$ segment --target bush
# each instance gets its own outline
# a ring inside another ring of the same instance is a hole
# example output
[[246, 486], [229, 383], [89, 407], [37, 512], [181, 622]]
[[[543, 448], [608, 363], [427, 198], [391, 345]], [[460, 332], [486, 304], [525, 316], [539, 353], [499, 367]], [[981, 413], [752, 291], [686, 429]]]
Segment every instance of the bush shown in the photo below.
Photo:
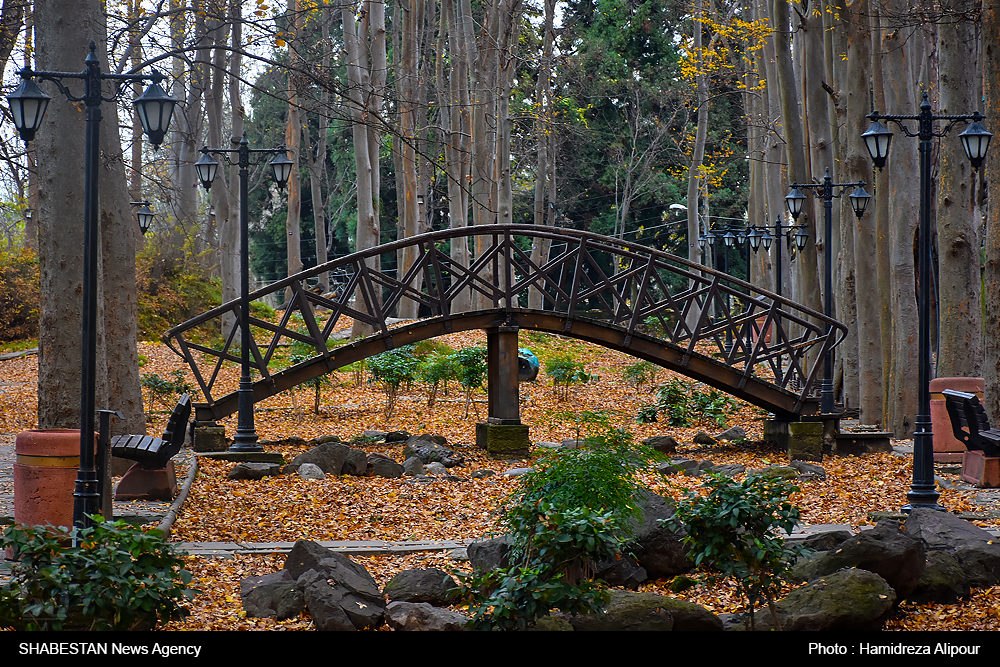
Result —
[[399, 389], [405, 383], [409, 383], [416, 379], [417, 361], [412, 352], [413, 347], [408, 345], [387, 351], [371, 357], [367, 361], [367, 366], [372, 382], [379, 384], [386, 395], [385, 418], [390, 420], [395, 404]]
[[421, 381], [428, 385], [428, 406], [433, 408], [439, 388], [443, 390], [447, 395], [447, 382], [456, 379], [458, 372], [458, 366], [453, 354], [447, 354], [433, 353], [420, 362], [418, 369], [418, 375]]
[[546, 373], [552, 377], [557, 395], [561, 400], [568, 400], [570, 390], [571, 385], [588, 382], [591, 377], [584, 371], [584, 364], [575, 360], [570, 353], [557, 353], [548, 359], [544, 366]]
[[703, 487], [709, 490], [706, 496], [689, 491], [686, 499], [678, 503], [676, 513], [669, 521], [685, 528], [695, 566], [705, 565], [719, 574], [708, 576], [708, 583], [715, 584], [719, 578], [731, 578], [747, 602], [746, 613], [752, 630], [754, 625], [754, 608], [762, 599], [766, 600], [776, 627], [781, 628], [773, 607], [775, 598], [785, 584], [789, 569], [802, 552], [801, 547], [786, 548], [779, 532], [790, 534], [800, 517], [800, 509], [788, 503], [788, 495], [799, 490], [790, 480], [750, 474], [740, 483], [721, 475], [710, 475]]
[[476, 629], [523, 629], [554, 609], [574, 614], [600, 611], [609, 596], [597, 582], [590, 581], [595, 563], [617, 557], [623, 543], [630, 537], [638, 512], [635, 499], [641, 488], [635, 478], [636, 469], [648, 460], [649, 450], [632, 447], [630, 438], [617, 431], [587, 439], [589, 449], [556, 451], [538, 460], [534, 471], [519, 477], [520, 486], [508, 499], [498, 526], [512, 536], [512, 567], [469, 577], [461, 590], [473, 616], [470, 626]]
[[[163, 332], [221, 303], [222, 293], [220, 279], [212, 276], [196, 262], [173, 261], [160, 253], [156, 243], [147, 243], [137, 258], [138, 318], [138, 335], [141, 340], [158, 340]], [[220, 319], [214, 319], [203, 332], [208, 338], [221, 336]]]
[[469, 407], [472, 401], [472, 395], [474, 391], [482, 386], [486, 378], [487, 373], [486, 352], [483, 347], [469, 347], [456, 351], [452, 356], [456, 369], [456, 378], [465, 391], [466, 397], [464, 419], [469, 417]]
[[185, 393], [193, 393], [193, 387], [186, 380], [181, 370], [174, 370], [173, 374], [174, 380], [163, 379], [157, 374], [142, 374], [140, 380], [141, 387], [147, 391], [147, 405], [152, 406], [154, 402], [158, 402], [170, 409], [169, 401]]
[[40, 284], [38, 258], [30, 249], [22, 247], [16, 250], [0, 252], [0, 320], [4, 325], [0, 331], [0, 341], [7, 341], [37, 338], [39, 330], [40, 296]]
[[658, 388], [655, 410], [651, 411], [648, 406], [643, 406], [637, 419], [642, 423], [656, 422], [656, 412], [662, 413], [670, 426], [686, 426], [695, 421], [706, 419], [721, 427], [725, 425], [730, 413], [736, 411], [738, 407], [736, 401], [713, 389], [706, 392], [693, 388], [693, 384], [674, 378]]
[[658, 368], [657, 366], [647, 361], [640, 361], [627, 367], [623, 372], [623, 378], [626, 383], [637, 390], [641, 388], [643, 384], [652, 384], [655, 380]]
[[[157, 531], [144, 532], [121, 521], [107, 522], [100, 516], [94, 516], [95, 525], [89, 528], [68, 530], [51, 526], [7, 527], [0, 542], [0, 549], [12, 548], [18, 561], [2, 566], [10, 570], [11, 581], [0, 589], [0, 625], [23, 630], [150, 630], [159, 622], [183, 618], [187, 613], [181, 602], [191, 599], [196, 591], [187, 587], [193, 579], [180, 557]], [[65, 546], [73, 541], [78, 546]]]

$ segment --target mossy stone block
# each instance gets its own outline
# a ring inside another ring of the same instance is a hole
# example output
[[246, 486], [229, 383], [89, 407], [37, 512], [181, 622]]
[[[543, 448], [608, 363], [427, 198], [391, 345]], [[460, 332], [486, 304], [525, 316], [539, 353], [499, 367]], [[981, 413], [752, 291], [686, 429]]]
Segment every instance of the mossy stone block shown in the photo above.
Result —
[[525, 457], [530, 454], [529, 426], [521, 424], [501, 424], [479, 423], [476, 425], [477, 445], [486, 449], [490, 458], [503, 459], [508, 459]]

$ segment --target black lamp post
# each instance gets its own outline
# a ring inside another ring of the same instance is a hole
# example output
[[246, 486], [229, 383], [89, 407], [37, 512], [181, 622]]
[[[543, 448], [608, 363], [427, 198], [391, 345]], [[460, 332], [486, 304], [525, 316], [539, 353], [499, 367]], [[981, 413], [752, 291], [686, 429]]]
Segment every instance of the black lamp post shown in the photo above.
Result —
[[[92, 524], [88, 517], [99, 512], [99, 482], [95, 465], [94, 445], [97, 324], [97, 305], [98, 190], [101, 105], [103, 101], [114, 102], [124, 91], [126, 85], [151, 80], [144, 93], [132, 102], [145, 133], [155, 148], [161, 144], [169, 126], [176, 100], [165, 93], [159, 84], [165, 77], [154, 70], [151, 75], [123, 75], [102, 73], [95, 53], [96, 43], [91, 41], [89, 54], [85, 60], [85, 69], [79, 73], [38, 71], [26, 67], [19, 71], [22, 80], [14, 92], [7, 97], [18, 134], [26, 143], [32, 140], [40, 126], [50, 98], [31, 80], [52, 81], [71, 102], [84, 102], [86, 110], [84, 228], [84, 272], [82, 289], [83, 307], [82, 329], [81, 428], [80, 464], [74, 492], [74, 527], [83, 528]], [[83, 96], [74, 96], [63, 83], [66, 78], [84, 81]], [[102, 81], [114, 81], [116, 88], [114, 94], [107, 98], [102, 95]]]
[[277, 154], [270, 164], [274, 181], [282, 190], [287, 183], [293, 163], [285, 154], [287, 148], [267, 149], [250, 149], [245, 131], [237, 149], [221, 149], [202, 147], [202, 156], [195, 165], [198, 178], [206, 189], [210, 189], [220, 164], [211, 157], [211, 153], [221, 155], [228, 163], [233, 164], [228, 156], [235, 153], [238, 157], [240, 188], [240, 222], [241, 244], [240, 248], [241, 286], [240, 308], [241, 358], [241, 375], [239, 387], [237, 429], [230, 452], [259, 452], [264, 450], [259, 444], [254, 422], [252, 381], [250, 374], [250, 362], [249, 267], [248, 223], [249, 219], [248, 185], [250, 154]]
[[[787, 208], [795, 221], [802, 212], [803, 203], [806, 198], [800, 189], [818, 189], [824, 201], [825, 221], [825, 258], [824, 279], [825, 300], [824, 313], [828, 318], [832, 316], [832, 294], [833, 290], [832, 269], [832, 199], [843, 196], [845, 190], [842, 189], [838, 195], [834, 195], [833, 188], [843, 188], [856, 187], [849, 197], [852, 208], [859, 219], [864, 213], [872, 196], [863, 189], [865, 182], [833, 183], [827, 168], [823, 183], [809, 184], [791, 183], [792, 190], [785, 198]], [[824, 362], [824, 377], [821, 387], [821, 413], [831, 415], [834, 411], [833, 372], [833, 348], [828, 347]], [[827, 338], [830, 333], [830, 321], [826, 322]]]
[[[801, 251], [805, 247], [808, 237], [804, 225], [782, 225], [780, 219], [775, 220], [774, 227], [775, 235], [771, 235], [769, 229], [765, 227], [763, 232], [757, 227], [753, 227], [747, 238], [754, 253], [762, 246], [768, 252], [773, 241], [777, 238], [775, 257], [775, 291], [778, 296], [782, 296], [782, 238], [790, 245], [794, 240], [797, 249]], [[780, 342], [780, 326], [775, 326], [775, 332], [776, 342]], [[793, 235], [792, 230], [798, 230]]]
[[[862, 136], [875, 166], [881, 171], [886, 163], [893, 134], [879, 120], [894, 122], [908, 137], [919, 137], [920, 173], [919, 287], [918, 402], [918, 414], [915, 419], [913, 480], [907, 496], [909, 503], [902, 508], [905, 513], [917, 508], [945, 509], [937, 503], [939, 496], [936, 490], [933, 471], [933, 437], [930, 416], [929, 382], [930, 378], [930, 290], [931, 260], [930, 217], [931, 195], [930, 163], [933, 137], [945, 137], [957, 123], [972, 123], [959, 136], [972, 167], [977, 170], [984, 161], [992, 135], [979, 123], [986, 118], [978, 112], [967, 115], [933, 115], [927, 95], [924, 91], [919, 115], [883, 115], [874, 110], [868, 117], [873, 123]], [[902, 121], [917, 120], [918, 131], [914, 134]], [[949, 121], [941, 132], [934, 131], [934, 121]]]

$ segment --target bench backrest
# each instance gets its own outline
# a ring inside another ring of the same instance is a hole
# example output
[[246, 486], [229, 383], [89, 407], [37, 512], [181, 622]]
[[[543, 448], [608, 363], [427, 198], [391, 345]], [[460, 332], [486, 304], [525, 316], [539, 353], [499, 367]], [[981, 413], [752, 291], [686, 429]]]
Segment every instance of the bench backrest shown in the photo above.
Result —
[[161, 437], [165, 444], [160, 448], [160, 454], [164, 461], [168, 460], [178, 453], [183, 445], [192, 410], [191, 399], [188, 394], [183, 394], [169, 417], [167, 425]]
[[988, 416], [975, 394], [946, 389], [943, 392], [954, 435], [960, 441], [970, 450], [982, 450], [983, 446], [981, 442], [980, 432], [991, 429]]

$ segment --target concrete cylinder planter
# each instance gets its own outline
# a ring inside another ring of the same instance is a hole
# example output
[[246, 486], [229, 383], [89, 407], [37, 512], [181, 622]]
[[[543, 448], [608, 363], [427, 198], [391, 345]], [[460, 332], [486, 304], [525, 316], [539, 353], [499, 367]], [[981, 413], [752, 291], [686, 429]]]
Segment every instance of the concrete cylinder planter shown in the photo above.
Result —
[[80, 462], [80, 431], [76, 429], [25, 430], [17, 435], [15, 445], [14, 486], [15, 522], [25, 525], [40, 525], [49, 524], [69, 527], [73, 526], [74, 490]]

